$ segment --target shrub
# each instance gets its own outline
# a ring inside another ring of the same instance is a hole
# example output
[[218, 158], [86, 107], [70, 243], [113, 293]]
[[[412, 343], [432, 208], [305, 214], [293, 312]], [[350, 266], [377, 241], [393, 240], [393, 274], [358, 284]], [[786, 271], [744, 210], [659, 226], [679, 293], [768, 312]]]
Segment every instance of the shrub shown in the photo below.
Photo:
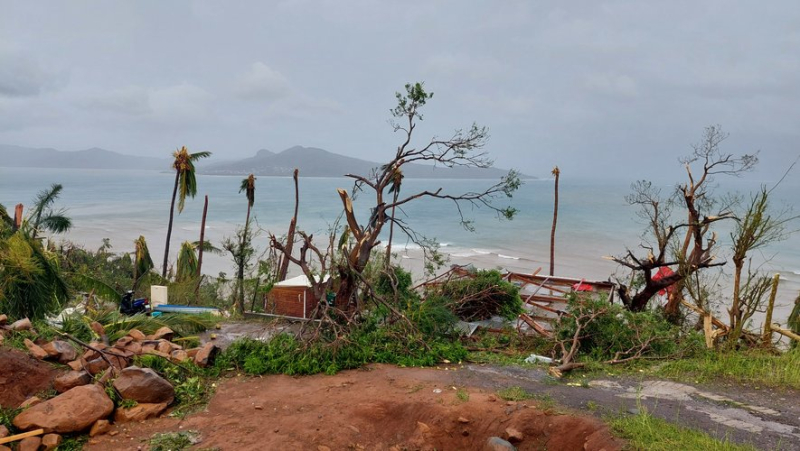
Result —
[[594, 360], [607, 360], [630, 357], [640, 351], [643, 355], [663, 357], [676, 354], [680, 350], [679, 329], [670, 323], [656, 311], [632, 312], [619, 305], [611, 304], [601, 299], [573, 296], [568, 303], [568, 315], [564, 315], [556, 325], [555, 336], [557, 340], [572, 340], [577, 326], [576, 319], [604, 309], [604, 312], [583, 325], [580, 342], [580, 349], [582, 354]]

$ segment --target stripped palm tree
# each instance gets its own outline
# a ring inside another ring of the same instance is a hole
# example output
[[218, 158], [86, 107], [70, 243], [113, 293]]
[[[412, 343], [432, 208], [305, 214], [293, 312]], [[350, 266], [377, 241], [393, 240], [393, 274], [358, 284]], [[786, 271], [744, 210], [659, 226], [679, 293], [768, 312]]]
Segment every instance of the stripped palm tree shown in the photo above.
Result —
[[[240, 243], [239, 252], [244, 252], [247, 246], [246, 242], [249, 238], [248, 232], [251, 210], [255, 200], [255, 179], [254, 174], [250, 174], [247, 178], [243, 179], [241, 183], [239, 193], [245, 192], [248, 204], [245, 224]], [[237, 279], [238, 287], [237, 303], [240, 313], [244, 313], [244, 262], [242, 258], [238, 265]]]
[[389, 193], [393, 194], [393, 201], [391, 213], [391, 221], [389, 225], [389, 236], [386, 251], [386, 266], [388, 269], [391, 265], [391, 248], [393, 236], [395, 213], [397, 201], [404, 176], [398, 164], [394, 169], [390, 179]]
[[202, 158], [210, 157], [211, 152], [203, 152], [189, 153], [187, 148], [184, 146], [173, 153], [174, 160], [172, 165], [176, 172], [171, 204], [162, 271], [162, 277], [167, 278], [167, 270], [170, 240], [172, 231], [176, 198], [178, 198], [178, 213], [182, 212], [185, 202], [186, 196], [195, 197], [197, 190], [197, 184], [195, 174], [194, 162]]
[[554, 276], [554, 264], [555, 242], [555, 236], [558, 213], [558, 190], [560, 171], [557, 166], [551, 171], [555, 178], [554, 189], [554, 210], [550, 241], [550, 259], [549, 274]]

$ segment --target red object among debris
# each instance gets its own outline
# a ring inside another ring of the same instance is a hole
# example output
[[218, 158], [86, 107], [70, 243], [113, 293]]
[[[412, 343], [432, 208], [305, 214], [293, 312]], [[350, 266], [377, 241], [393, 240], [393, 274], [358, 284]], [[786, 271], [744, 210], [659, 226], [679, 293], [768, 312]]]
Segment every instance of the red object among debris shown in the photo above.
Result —
[[[673, 275], [675, 273], [668, 267], [662, 266], [652, 278], [652, 280], [657, 281], [663, 278], [668, 277]], [[660, 290], [658, 294], [660, 295], [664, 295], [668, 293], [671, 294], [674, 289], [673, 284], [664, 289]]]
[[574, 291], [586, 292], [590, 292], [594, 291], [594, 287], [590, 284], [584, 283], [584, 279], [581, 280], [581, 281], [572, 285], [573, 292]]

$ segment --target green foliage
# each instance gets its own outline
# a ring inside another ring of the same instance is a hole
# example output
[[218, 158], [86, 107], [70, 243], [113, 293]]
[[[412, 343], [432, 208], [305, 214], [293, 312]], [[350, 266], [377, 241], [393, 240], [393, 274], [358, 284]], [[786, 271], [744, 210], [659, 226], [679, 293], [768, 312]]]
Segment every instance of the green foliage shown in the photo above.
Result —
[[502, 279], [501, 274], [497, 271], [480, 270], [471, 277], [449, 281], [440, 285], [430, 288], [426, 294], [428, 301], [444, 305], [453, 312], [456, 316], [465, 321], [485, 320], [497, 315], [510, 320], [515, 319], [523, 310], [518, 287]]
[[249, 339], [237, 340], [217, 359], [217, 367], [221, 370], [237, 368], [249, 374], [274, 374], [303, 375], [321, 373], [333, 374], [341, 370], [356, 368], [369, 363], [389, 363], [404, 366], [432, 366], [444, 360], [459, 361], [466, 357], [466, 352], [461, 344], [438, 337], [410, 336], [406, 334], [407, 330], [399, 326], [378, 326], [376, 321], [372, 320], [352, 331], [346, 340], [341, 340], [331, 343], [318, 342], [304, 346], [294, 336], [286, 334], [277, 335], [267, 342], [263, 342]]
[[0, 310], [13, 318], [21, 318], [40, 319], [58, 310], [68, 300], [68, 288], [61, 274], [56, 254], [44, 248], [41, 241], [32, 238], [20, 229], [6, 237], [0, 236]]
[[96, 310], [88, 310], [84, 314], [76, 313], [69, 315], [62, 315], [62, 331], [85, 341], [90, 341], [95, 338], [89, 326], [91, 322], [96, 321], [103, 325], [110, 341], [114, 341], [126, 335], [132, 329], [137, 329], [146, 334], [151, 334], [163, 327], [168, 327], [174, 331], [178, 337], [190, 336], [213, 327], [219, 321], [218, 317], [207, 314], [200, 315], [180, 314], [166, 314], [156, 317], [139, 314], [129, 316], [123, 314], [115, 307], [107, 307]]
[[8, 429], [11, 434], [17, 433], [17, 429], [13, 424], [13, 419], [24, 409], [18, 408], [13, 408], [0, 406], [0, 426], [4, 426]]
[[741, 445], [733, 443], [728, 440], [720, 441], [703, 432], [679, 426], [651, 415], [641, 409], [642, 413], [635, 415], [621, 417], [611, 421], [611, 427], [616, 434], [628, 440], [630, 449], [661, 451], [683, 450], [690, 451], [756, 451], [754, 447], [747, 445]]
[[[787, 326], [796, 334], [800, 335], [800, 293], [795, 300], [793, 309], [790, 313], [787, 322]], [[790, 347], [794, 349], [800, 348], [800, 341], [792, 340]]]
[[667, 321], [656, 311], [632, 312], [619, 305], [609, 304], [606, 300], [574, 296], [569, 300], [568, 307], [569, 315], [564, 315], [556, 325], [555, 336], [557, 340], [571, 340], [576, 331], [576, 319], [600, 311], [605, 311], [586, 324], [581, 334], [580, 345], [581, 354], [589, 359], [603, 361], [630, 357], [641, 349], [642, 356], [667, 357], [680, 352], [680, 332], [678, 328]]

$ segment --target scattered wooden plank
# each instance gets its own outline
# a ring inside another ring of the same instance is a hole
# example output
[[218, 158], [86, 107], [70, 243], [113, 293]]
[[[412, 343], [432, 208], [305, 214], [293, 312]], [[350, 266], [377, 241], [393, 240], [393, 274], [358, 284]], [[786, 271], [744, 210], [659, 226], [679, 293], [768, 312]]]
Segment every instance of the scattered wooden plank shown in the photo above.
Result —
[[529, 325], [533, 330], [542, 335], [549, 338], [553, 334], [540, 325], [534, 320], [529, 316], [525, 314], [520, 314], [519, 317], [522, 321]]
[[0, 438], [0, 444], [3, 444], [12, 442], [35, 436], [40, 435], [44, 433], [44, 429], [38, 429], [31, 431], [10, 436], [4, 438]]

